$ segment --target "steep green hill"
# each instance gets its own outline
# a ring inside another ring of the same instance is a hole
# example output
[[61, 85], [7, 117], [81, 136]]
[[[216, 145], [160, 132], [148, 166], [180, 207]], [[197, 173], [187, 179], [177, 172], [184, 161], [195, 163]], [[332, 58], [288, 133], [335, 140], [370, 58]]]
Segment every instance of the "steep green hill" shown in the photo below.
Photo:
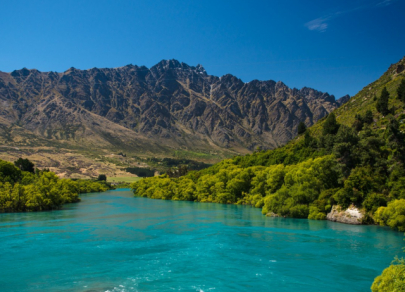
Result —
[[[397, 63], [392, 65], [391, 65], [387, 71], [376, 81], [366, 86], [358, 93], [350, 99], [350, 101], [334, 111], [338, 122], [345, 125], [350, 126], [353, 124], [356, 114], [364, 115], [368, 109], [374, 113], [374, 128], [384, 130], [384, 126], [388, 124], [388, 118], [376, 112], [376, 102], [375, 98], [380, 96], [385, 86], [390, 94], [389, 106], [394, 110], [392, 114], [396, 114], [396, 118], [402, 118], [398, 116], [404, 113], [403, 103], [397, 98], [397, 90], [400, 84], [405, 77], [405, 57]], [[320, 129], [323, 123], [320, 121], [311, 128], [311, 132], [320, 133]], [[405, 129], [405, 125], [401, 125], [401, 130]]]
[[[364, 214], [362, 224], [378, 223], [405, 231], [405, 143], [404, 138], [405, 100], [400, 99], [397, 92], [401, 82], [405, 84], [405, 57], [399, 63], [392, 65], [382, 77], [362, 90], [347, 103], [310, 128], [306, 132], [282, 147], [269, 151], [263, 151], [244, 156], [239, 156], [225, 160], [211, 167], [198, 172], [191, 172], [179, 178], [171, 178], [166, 175], [142, 180], [132, 185], [136, 196], [164, 199], [239, 204], [248, 204], [261, 208], [264, 214], [313, 219], [324, 219], [333, 206], [344, 208], [351, 206], [357, 207]], [[385, 87], [389, 94], [388, 105], [385, 110], [381, 110], [385, 115], [377, 111], [377, 103], [380, 103], [382, 92]]]

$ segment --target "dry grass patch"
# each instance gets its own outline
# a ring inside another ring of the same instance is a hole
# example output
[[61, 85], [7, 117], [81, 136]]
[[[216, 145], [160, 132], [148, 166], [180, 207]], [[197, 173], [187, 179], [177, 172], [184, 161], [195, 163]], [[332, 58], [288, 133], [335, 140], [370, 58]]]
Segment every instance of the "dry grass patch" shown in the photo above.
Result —
[[107, 177], [107, 181], [111, 183], [114, 182], [119, 182], [130, 183], [138, 181], [142, 179], [141, 177], [131, 176], [116, 176], [114, 177]]

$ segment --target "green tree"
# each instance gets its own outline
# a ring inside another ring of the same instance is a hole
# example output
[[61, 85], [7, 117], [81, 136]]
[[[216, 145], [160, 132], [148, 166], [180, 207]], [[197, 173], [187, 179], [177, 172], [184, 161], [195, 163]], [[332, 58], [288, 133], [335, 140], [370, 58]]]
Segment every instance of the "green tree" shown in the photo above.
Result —
[[379, 207], [375, 213], [374, 218], [377, 223], [383, 226], [389, 226], [393, 229], [396, 229], [403, 232], [405, 231], [405, 199], [401, 199], [399, 200], [395, 200], [388, 203], [387, 207]]
[[387, 146], [389, 146], [392, 150], [392, 158], [394, 158], [404, 162], [405, 160], [405, 135], [401, 132], [398, 120], [394, 118], [392, 118], [389, 122], [385, 131], [384, 135], [387, 141]]
[[107, 178], [105, 174], [100, 174], [97, 179], [99, 181], [107, 181]]
[[[372, 168], [368, 166], [369, 167], [357, 167], [351, 171], [350, 175], [344, 182], [344, 187], [342, 190], [343, 192], [339, 195], [345, 194], [351, 203], [358, 205], [366, 198], [369, 193], [374, 192], [378, 192], [381, 185], [383, 185], [384, 179], [372, 172]], [[342, 198], [337, 197], [337, 201], [344, 207], [349, 207], [344, 204], [345, 200], [341, 201], [338, 201], [343, 199]]]
[[364, 123], [364, 121], [361, 115], [357, 114], [355, 116], [355, 120], [353, 124], [353, 128], [357, 131], [361, 131], [363, 127]]
[[323, 135], [325, 135], [329, 134], [334, 135], [336, 134], [338, 130], [340, 125], [337, 123], [335, 114], [333, 112], [329, 114], [326, 120], [323, 125]]
[[373, 114], [371, 110], [367, 110], [364, 117], [363, 116], [363, 121], [364, 123], [369, 125], [370, 124], [373, 122]]
[[304, 140], [304, 144], [306, 147], [310, 147], [313, 146], [311, 145], [316, 143], [315, 139], [310, 135], [309, 131], [305, 131]]
[[298, 126], [298, 135], [300, 135], [306, 132], [306, 126], [304, 122], [300, 122]]
[[377, 99], [376, 108], [378, 112], [385, 116], [386, 115], [389, 113], [388, 105], [389, 99], [389, 94], [386, 88], [387, 87], [384, 87], [379, 98]]
[[397, 90], [398, 98], [399, 99], [403, 102], [405, 102], [405, 79], [402, 79], [402, 81], [399, 86]]
[[326, 214], [322, 213], [316, 206], [312, 206], [309, 208], [309, 212], [308, 219], [313, 220], [324, 220], [326, 218]]
[[384, 270], [380, 276], [376, 277], [371, 287], [372, 292], [400, 292], [405, 291], [405, 261], [402, 257], [401, 259], [396, 258], [389, 267]]
[[0, 161], [0, 182], [7, 182], [14, 183], [18, 181], [22, 178], [22, 174], [21, 170], [16, 167], [11, 163], [1, 160]]
[[30, 173], [34, 173], [34, 165], [31, 161], [27, 159], [20, 158], [14, 162], [14, 165], [20, 169], [20, 170], [30, 172]]
[[46, 171], [38, 171], [35, 174], [27, 171], [22, 171], [11, 163], [0, 160], [0, 212], [14, 212], [37, 211], [57, 209], [61, 208], [63, 204], [81, 201], [77, 194], [87, 192], [93, 192], [106, 191], [112, 187], [105, 182], [97, 182], [90, 180], [79, 180], [75, 181], [68, 179], [59, 179], [54, 172]]

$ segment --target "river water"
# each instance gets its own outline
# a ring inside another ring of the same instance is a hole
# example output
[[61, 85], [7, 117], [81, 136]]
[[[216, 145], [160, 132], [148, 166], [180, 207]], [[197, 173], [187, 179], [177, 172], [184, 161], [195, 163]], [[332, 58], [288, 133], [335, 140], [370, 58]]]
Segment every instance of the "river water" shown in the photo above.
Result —
[[129, 190], [116, 190], [102, 193], [82, 195], [82, 202], [68, 205], [62, 210], [48, 212], [0, 214], [0, 291], [200, 291], [368, 291], [374, 278], [390, 263], [394, 256], [402, 254], [403, 234], [379, 226], [355, 226], [323, 221], [275, 218], [267, 218], [261, 215], [260, 209], [242, 206], [154, 200], [145, 198], [135, 198]]

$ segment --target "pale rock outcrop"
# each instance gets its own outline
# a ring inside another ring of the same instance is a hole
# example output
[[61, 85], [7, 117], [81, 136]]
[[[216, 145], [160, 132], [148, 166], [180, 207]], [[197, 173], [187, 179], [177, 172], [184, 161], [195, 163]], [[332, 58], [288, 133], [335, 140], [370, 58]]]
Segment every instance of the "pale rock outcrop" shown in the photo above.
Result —
[[343, 210], [340, 206], [336, 205], [334, 207], [333, 205], [331, 212], [327, 214], [327, 220], [337, 222], [349, 224], [359, 225], [362, 224], [362, 220], [364, 216], [364, 215], [359, 209], [352, 205], [347, 209]]
[[270, 212], [265, 215], [268, 217], [279, 217], [279, 215], [275, 213], [271, 212]]

